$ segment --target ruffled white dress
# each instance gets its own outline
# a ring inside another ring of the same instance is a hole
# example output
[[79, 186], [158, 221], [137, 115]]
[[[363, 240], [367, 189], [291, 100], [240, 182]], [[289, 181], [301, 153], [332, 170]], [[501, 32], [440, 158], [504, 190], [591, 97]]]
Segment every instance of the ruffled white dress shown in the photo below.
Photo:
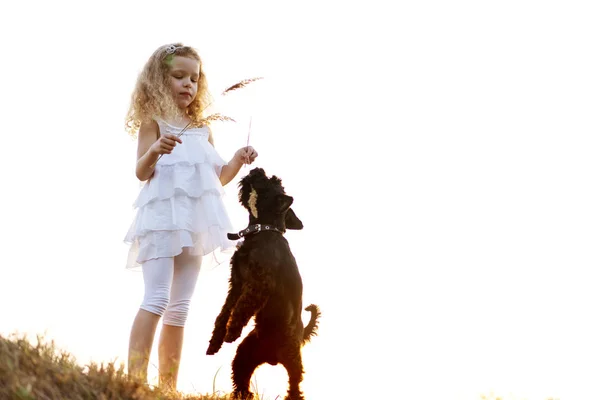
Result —
[[[224, 190], [219, 180], [221, 169], [226, 163], [208, 141], [209, 132], [206, 127], [188, 129], [181, 136], [182, 143], [176, 145], [172, 153], [163, 155], [157, 162], [153, 176], [146, 182], [134, 204], [137, 209], [136, 216], [125, 238], [125, 243], [131, 244], [126, 267], [131, 269], [140, 267], [147, 260], [164, 257], [172, 257], [181, 253], [184, 247], [189, 247], [191, 254], [205, 256], [217, 250], [226, 251], [235, 247], [235, 242], [228, 240], [226, 234], [232, 231], [231, 223], [226, 213], [223, 201]], [[176, 127], [163, 121], [157, 120], [161, 134], [179, 134], [182, 128]]]

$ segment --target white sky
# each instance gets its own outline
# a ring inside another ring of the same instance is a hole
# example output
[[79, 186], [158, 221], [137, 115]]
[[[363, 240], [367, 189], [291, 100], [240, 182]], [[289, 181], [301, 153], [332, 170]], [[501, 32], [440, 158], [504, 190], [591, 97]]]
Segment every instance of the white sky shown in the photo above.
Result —
[[[157, 46], [179, 40], [200, 50], [214, 95], [243, 78], [261, 76], [265, 79], [221, 102], [222, 111], [238, 119], [240, 123], [216, 129], [216, 148], [226, 160], [246, 142], [247, 120], [253, 115], [251, 144], [260, 152], [256, 165], [281, 178], [306, 229], [287, 234], [303, 275], [306, 303], [318, 303], [324, 311], [319, 336], [305, 348], [305, 392], [309, 399], [357, 398], [474, 399], [487, 392], [530, 399], [586, 399], [599, 397], [600, 342], [598, 274], [600, 227], [598, 173], [600, 67], [598, 11], [592, 1], [456, 1], [366, 2], [304, 1], [300, 3], [255, 1], [3, 2], [0, 7], [1, 149], [3, 250], [0, 277], [0, 332], [45, 333], [82, 361], [125, 361], [130, 326], [142, 296], [141, 275], [124, 270], [127, 247], [121, 242], [133, 217], [131, 205], [139, 189], [134, 173], [135, 143], [123, 131], [122, 124], [137, 73]], [[180, 375], [180, 390], [209, 392], [218, 367], [217, 390], [229, 391], [229, 365], [236, 347], [228, 345], [214, 358], [203, 354], [227, 288], [227, 260], [221, 268], [203, 271], [192, 306]], [[263, 366], [257, 374], [259, 389], [270, 400], [285, 392], [287, 379], [281, 367]], [[227, 206], [234, 225], [243, 229], [247, 217], [236, 201], [236, 181], [227, 187]]]

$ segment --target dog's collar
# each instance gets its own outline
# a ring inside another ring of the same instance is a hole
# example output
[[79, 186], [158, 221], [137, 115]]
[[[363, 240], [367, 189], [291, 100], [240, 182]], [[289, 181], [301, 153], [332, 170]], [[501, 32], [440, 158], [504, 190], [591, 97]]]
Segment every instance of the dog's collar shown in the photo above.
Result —
[[256, 233], [263, 231], [274, 231], [283, 234], [283, 232], [274, 226], [266, 224], [252, 224], [254, 225], [249, 225], [246, 229], [242, 230], [237, 233], [228, 233], [227, 236], [229, 240], [236, 240], [244, 237], [251, 234]]

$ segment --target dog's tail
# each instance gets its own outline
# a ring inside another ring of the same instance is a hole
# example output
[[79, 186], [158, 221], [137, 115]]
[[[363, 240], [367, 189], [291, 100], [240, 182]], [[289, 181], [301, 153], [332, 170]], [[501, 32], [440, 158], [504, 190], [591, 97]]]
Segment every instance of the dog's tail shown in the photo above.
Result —
[[305, 328], [304, 327], [303, 342], [305, 343], [309, 342], [312, 337], [317, 335], [318, 321], [321, 315], [318, 305], [312, 304], [305, 308], [305, 310], [311, 312], [311, 317], [309, 322]]

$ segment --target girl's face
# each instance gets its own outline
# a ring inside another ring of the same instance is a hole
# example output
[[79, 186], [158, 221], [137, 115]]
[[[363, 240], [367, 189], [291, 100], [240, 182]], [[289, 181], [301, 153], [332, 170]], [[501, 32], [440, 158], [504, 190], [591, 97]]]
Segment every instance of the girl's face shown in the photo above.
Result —
[[172, 61], [169, 75], [170, 89], [176, 104], [181, 110], [185, 110], [192, 102], [195, 98], [198, 88], [198, 82], [200, 75], [200, 66], [199, 61], [191, 58], [180, 56], [175, 56]]

